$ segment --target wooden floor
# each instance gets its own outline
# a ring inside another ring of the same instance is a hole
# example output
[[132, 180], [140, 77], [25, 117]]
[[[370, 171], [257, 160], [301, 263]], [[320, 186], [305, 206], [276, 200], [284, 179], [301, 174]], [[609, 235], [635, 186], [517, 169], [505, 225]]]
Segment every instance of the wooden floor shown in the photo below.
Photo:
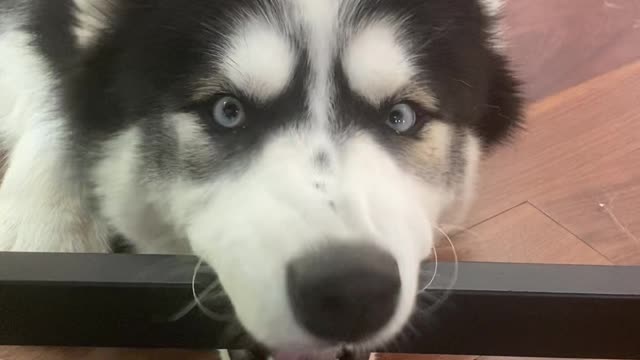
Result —
[[[486, 161], [478, 202], [464, 231], [455, 236], [456, 251], [462, 260], [588, 264], [640, 264], [640, 122], [640, 0], [510, 0], [505, 18], [511, 43], [510, 53], [526, 83], [525, 92], [530, 101], [526, 130], [512, 147], [503, 148]], [[203, 354], [166, 353], [161, 358], [157, 354], [121, 353], [116, 356], [112, 351], [80, 350], [73, 353], [29, 351], [16, 353], [10, 349], [0, 349], [0, 360], [63, 359], [170, 359], [193, 360], [206, 358]], [[439, 250], [443, 257], [451, 254], [451, 249], [444, 247]], [[408, 356], [395, 356], [387, 359], [406, 359]], [[415, 357], [420, 360], [433, 359], [437, 357]], [[477, 357], [462, 357], [458, 359], [473, 359]]]

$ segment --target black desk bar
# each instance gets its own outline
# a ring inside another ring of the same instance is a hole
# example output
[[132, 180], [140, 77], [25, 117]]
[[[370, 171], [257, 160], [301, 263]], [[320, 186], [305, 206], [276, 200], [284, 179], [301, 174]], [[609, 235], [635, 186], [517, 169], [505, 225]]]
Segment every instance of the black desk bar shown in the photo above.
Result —
[[[453, 264], [439, 264], [438, 275], [426, 295], [421, 296], [421, 315], [412, 320], [412, 328], [403, 339], [385, 350], [404, 353], [487, 355], [508, 356], [640, 359], [640, 267], [617, 267], [472, 263], [459, 263], [457, 282], [448, 290], [453, 271]], [[0, 253], [0, 345], [122, 347], [221, 348], [236, 347], [228, 339], [227, 324], [210, 320], [196, 309], [178, 320], [170, 319], [192, 301], [191, 279], [196, 260], [189, 257], [154, 256]], [[426, 306], [446, 295], [447, 299], [435, 308]], [[198, 276], [210, 282], [212, 276]]]

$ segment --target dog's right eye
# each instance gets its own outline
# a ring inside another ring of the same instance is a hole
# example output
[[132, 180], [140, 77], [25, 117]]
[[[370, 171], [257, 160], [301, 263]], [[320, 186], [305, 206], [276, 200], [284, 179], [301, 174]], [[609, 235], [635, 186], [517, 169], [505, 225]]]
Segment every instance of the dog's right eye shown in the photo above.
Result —
[[224, 96], [215, 101], [212, 111], [212, 117], [216, 124], [227, 129], [232, 129], [240, 127], [244, 125], [246, 120], [246, 115], [243, 104], [237, 98], [230, 96]]

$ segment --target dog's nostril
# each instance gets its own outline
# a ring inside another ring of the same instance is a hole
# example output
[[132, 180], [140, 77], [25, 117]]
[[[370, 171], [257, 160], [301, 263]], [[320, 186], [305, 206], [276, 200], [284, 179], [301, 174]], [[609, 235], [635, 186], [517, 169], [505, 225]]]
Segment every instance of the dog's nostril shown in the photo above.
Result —
[[394, 314], [400, 292], [401, 284], [397, 263], [389, 253], [375, 247], [366, 245], [352, 246], [343, 245], [328, 247], [308, 254], [295, 260], [289, 264], [287, 271], [287, 285], [293, 311], [297, 320], [306, 330], [324, 340], [336, 342], [352, 342], [362, 340], [383, 328]]

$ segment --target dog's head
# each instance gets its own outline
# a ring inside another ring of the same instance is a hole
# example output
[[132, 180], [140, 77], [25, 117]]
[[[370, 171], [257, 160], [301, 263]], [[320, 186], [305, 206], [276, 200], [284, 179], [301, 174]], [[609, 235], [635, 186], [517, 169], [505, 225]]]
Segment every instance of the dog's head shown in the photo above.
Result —
[[[170, 0], [76, 0], [73, 34], [84, 65], [70, 85], [79, 128], [85, 138], [100, 139], [110, 151], [95, 180], [99, 184], [117, 182], [119, 187], [139, 186], [144, 201], [217, 272], [242, 324], [255, 338], [270, 348], [324, 347], [347, 343], [380, 344], [393, 338], [406, 323], [415, 306], [420, 262], [430, 254], [436, 226], [445, 214], [461, 215], [470, 199], [478, 164], [483, 152], [506, 137], [520, 116], [520, 98], [496, 39], [496, 0], [193, 0], [185, 2]], [[113, 213], [110, 220], [118, 227], [118, 215]]]

